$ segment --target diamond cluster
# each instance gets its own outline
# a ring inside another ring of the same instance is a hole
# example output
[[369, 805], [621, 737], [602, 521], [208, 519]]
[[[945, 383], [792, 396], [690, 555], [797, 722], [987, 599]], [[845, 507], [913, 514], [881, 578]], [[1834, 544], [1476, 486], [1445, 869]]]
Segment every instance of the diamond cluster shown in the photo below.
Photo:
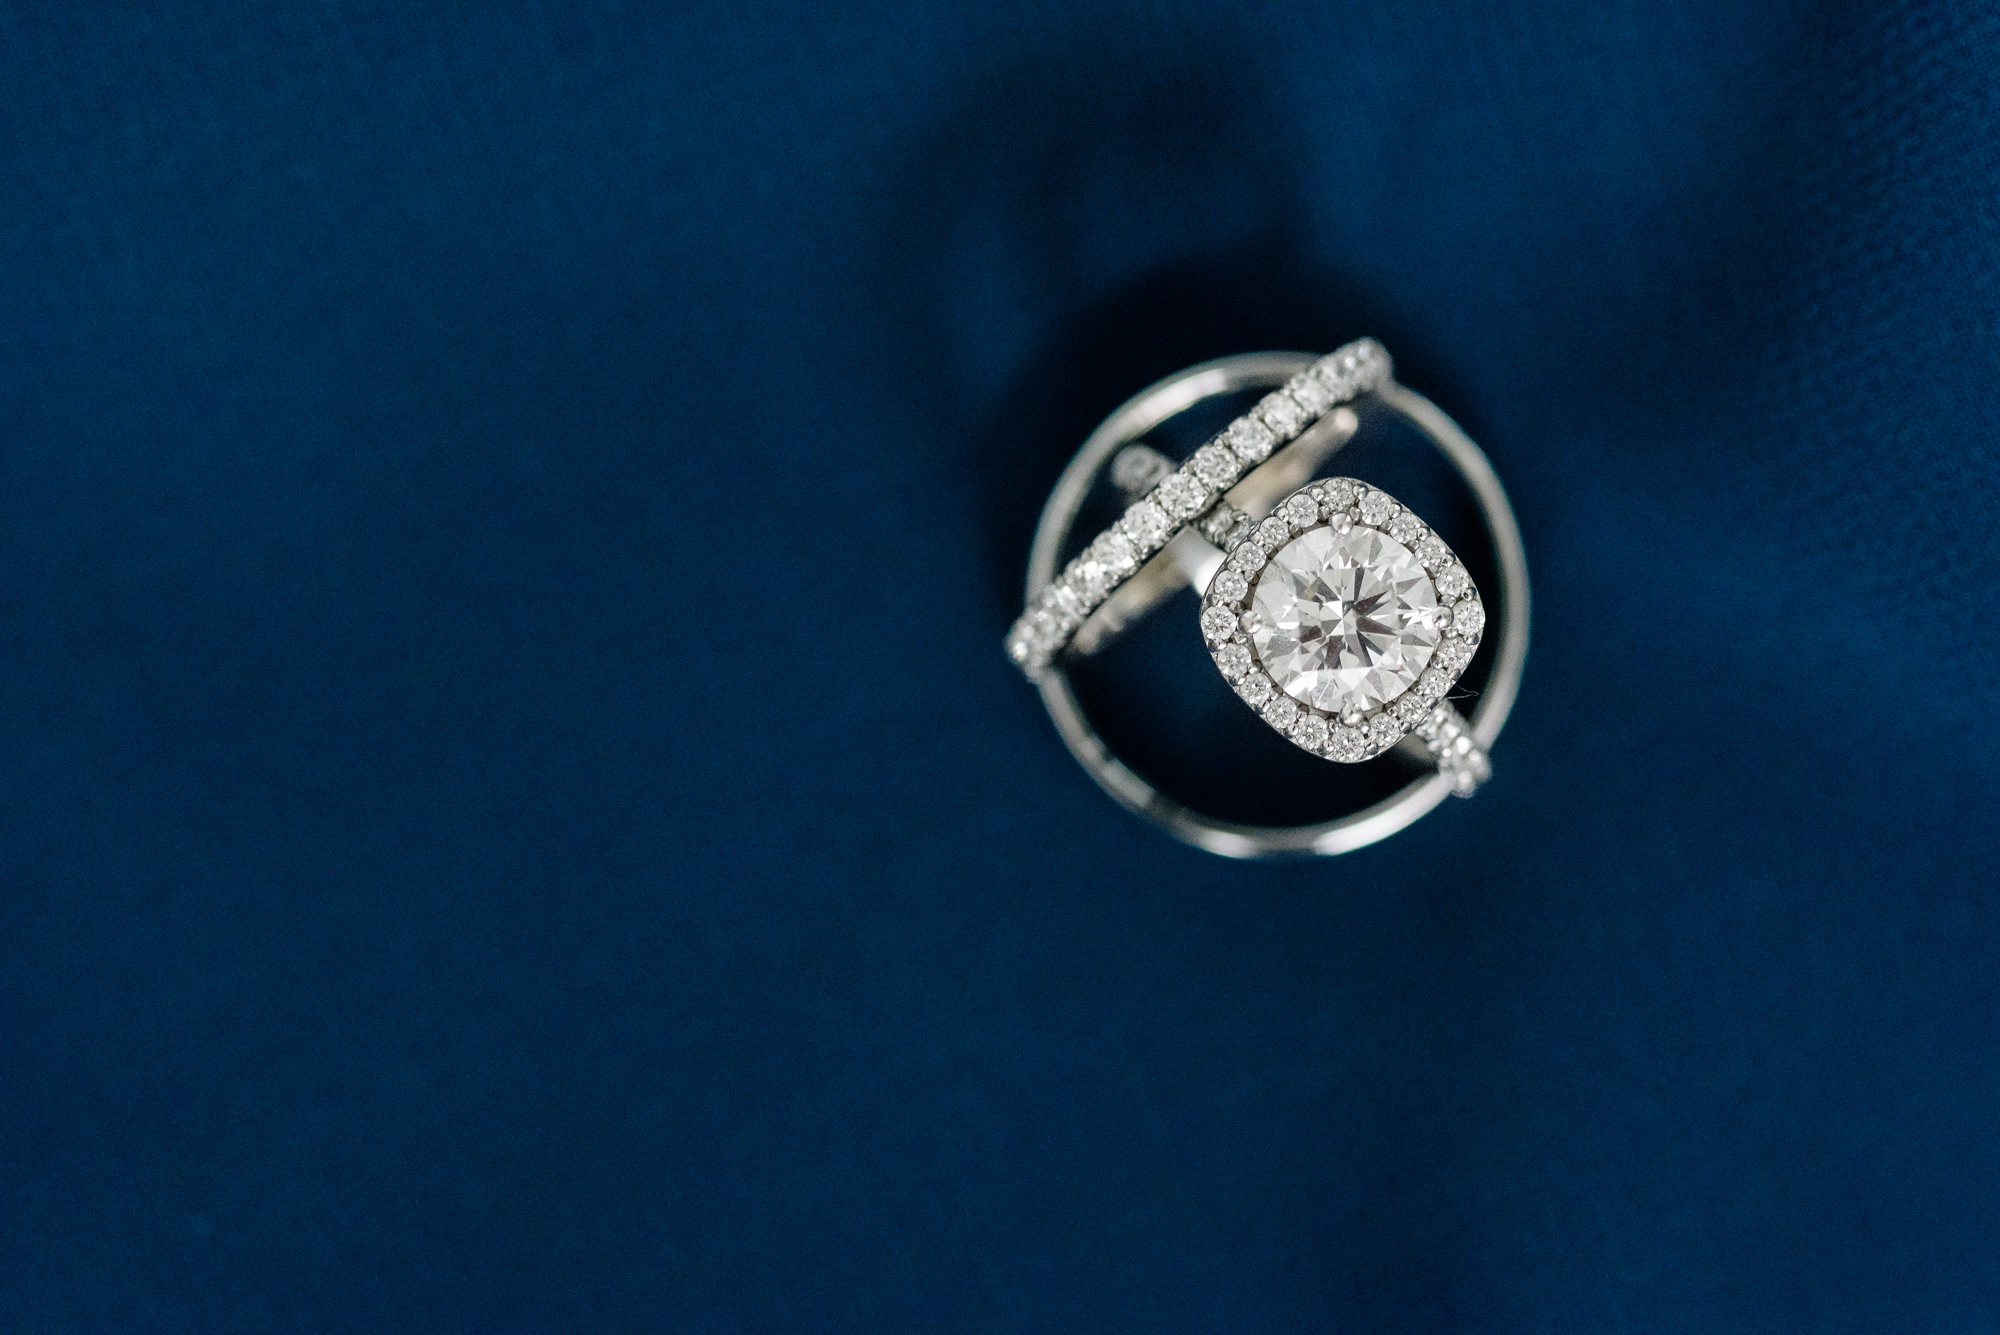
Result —
[[[1360, 339], [1324, 357], [1261, 400], [1128, 508], [1123, 517], [1079, 554], [1016, 622], [1006, 639], [1007, 655], [1031, 677], [1038, 677], [1068, 643], [1084, 620], [1121, 584], [1183, 528], [1214, 512], [1223, 494], [1242, 476], [1338, 406], [1382, 386], [1392, 375], [1389, 354], [1373, 339]], [[1205, 535], [1221, 542], [1234, 538], [1244, 530], [1241, 516], [1230, 510], [1224, 523], [1203, 526]]]
[[[1377, 756], [1415, 729], [1439, 755], [1436, 739], [1456, 713], [1443, 700], [1473, 658], [1485, 627], [1485, 608], [1462, 564], [1442, 539], [1386, 493], [1351, 478], [1316, 480], [1282, 501], [1273, 513], [1237, 540], [1204, 596], [1199, 626], [1218, 667], [1243, 699], [1296, 745], [1335, 761], [1354, 762]], [[1463, 732], [1462, 723], [1442, 743], [1449, 754]]]

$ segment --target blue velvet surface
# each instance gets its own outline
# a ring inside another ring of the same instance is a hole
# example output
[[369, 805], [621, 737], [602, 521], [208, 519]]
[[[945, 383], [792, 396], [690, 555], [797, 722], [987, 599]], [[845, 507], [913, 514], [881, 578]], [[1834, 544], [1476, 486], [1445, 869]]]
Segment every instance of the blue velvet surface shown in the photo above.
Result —
[[[1995, 614], [2000, 548], [2000, 20], [1991, 6], [1420, 3], [208, 5], [171, 2], [0, 13], [0, 1328], [23, 1331], [1993, 1331], [2000, 1326], [2000, 966]], [[1513, 490], [1537, 579], [1536, 647], [1492, 786], [1380, 847], [1323, 865], [1237, 866], [1167, 843], [1092, 789], [1001, 655], [1036, 507], [1098, 415], [1155, 376], [1230, 350], [1327, 346], [1364, 332], [1483, 443]], [[882, 584], [918, 548], [941, 568], [934, 607], [891, 604]]]

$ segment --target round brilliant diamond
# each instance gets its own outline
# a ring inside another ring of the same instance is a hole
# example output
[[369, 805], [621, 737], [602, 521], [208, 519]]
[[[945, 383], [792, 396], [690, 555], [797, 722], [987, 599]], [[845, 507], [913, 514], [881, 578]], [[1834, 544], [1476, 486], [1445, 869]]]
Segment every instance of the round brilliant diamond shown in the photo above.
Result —
[[1302, 529], [1318, 522], [1319, 510], [1317, 500], [1310, 493], [1299, 493], [1287, 500], [1281, 508], [1279, 512], [1293, 529]]
[[1480, 635], [1485, 623], [1485, 613], [1482, 604], [1477, 598], [1461, 600], [1452, 608], [1452, 630], [1469, 639], [1475, 639]]
[[1333, 405], [1333, 398], [1323, 383], [1309, 372], [1303, 372], [1293, 377], [1286, 385], [1286, 391], [1304, 410], [1311, 417], [1318, 417]]
[[1257, 406], [1257, 415], [1270, 427], [1277, 440], [1288, 440], [1297, 434], [1305, 422], [1305, 413], [1297, 402], [1283, 391], [1276, 391], [1263, 398]]
[[1329, 714], [1376, 708], [1406, 691], [1428, 665], [1442, 636], [1433, 584], [1407, 549], [1377, 530], [1357, 528], [1344, 535], [1316, 527], [1283, 546], [1255, 582], [1246, 622], [1258, 660], [1284, 693]]
[[1302, 713], [1291, 726], [1290, 735], [1294, 741], [1307, 749], [1317, 751], [1324, 746], [1327, 735], [1327, 725], [1324, 719], [1309, 713]]
[[1261, 422], [1251, 417], [1243, 417], [1233, 422], [1228, 429], [1227, 438], [1231, 449], [1247, 464], [1259, 463], [1269, 456], [1276, 441], [1270, 429]]
[[1226, 603], [1238, 603], [1248, 593], [1248, 581], [1240, 571], [1225, 568], [1216, 575], [1211, 591], [1216, 598]]
[[1224, 446], [1214, 441], [1196, 451], [1189, 464], [1199, 479], [1212, 488], [1219, 489], [1234, 481], [1241, 471], [1241, 465], [1234, 455]]

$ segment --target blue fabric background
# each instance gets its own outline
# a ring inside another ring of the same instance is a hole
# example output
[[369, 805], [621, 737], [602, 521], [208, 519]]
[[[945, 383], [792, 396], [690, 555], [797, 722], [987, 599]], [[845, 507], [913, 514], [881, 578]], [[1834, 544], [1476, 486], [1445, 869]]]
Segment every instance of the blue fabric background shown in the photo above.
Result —
[[[1994, 1331], [2000, 1328], [2000, 700], [2000, 15], [1989, 5], [1639, 3], [419, 4], [8, 6], [0, 36], [0, 1328], [23, 1331]], [[1484, 444], [1512, 488], [1537, 576], [1536, 648], [1491, 789], [1378, 848], [1325, 865], [1237, 866], [1167, 843], [1092, 789], [999, 652], [1040, 498], [1095, 417], [1150, 379], [1210, 354], [1334, 343], [1367, 332]], [[918, 550], [942, 571], [935, 606], [892, 605], [882, 583]]]

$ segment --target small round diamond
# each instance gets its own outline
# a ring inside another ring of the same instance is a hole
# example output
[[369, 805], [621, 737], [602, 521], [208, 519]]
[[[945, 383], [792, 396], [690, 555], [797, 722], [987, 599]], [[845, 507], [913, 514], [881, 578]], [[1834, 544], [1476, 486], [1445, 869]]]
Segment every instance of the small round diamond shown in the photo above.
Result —
[[1286, 391], [1301, 407], [1309, 417], [1317, 418], [1333, 405], [1333, 398], [1323, 383], [1308, 371], [1296, 375], [1286, 384]]
[[1251, 667], [1251, 658], [1248, 649], [1240, 643], [1231, 643], [1221, 647], [1215, 655], [1217, 664], [1225, 676], [1233, 680], [1239, 677]]
[[1441, 642], [1433, 661], [1438, 668], [1449, 676], [1458, 674], [1469, 662], [1473, 652], [1465, 642], [1456, 638], [1448, 638]]
[[1394, 702], [1389, 711], [1399, 725], [1406, 729], [1413, 728], [1422, 722], [1428, 711], [1427, 706], [1412, 693], [1406, 693]]
[[1256, 410], [1257, 414], [1270, 429], [1279, 441], [1288, 440], [1296, 435], [1306, 420], [1304, 411], [1298, 403], [1282, 390], [1270, 394], [1260, 401]]
[[1258, 542], [1268, 550], [1282, 546], [1290, 537], [1289, 527], [1280, 516], [1272, 516], [1265, 519], [1258, 527], [1255, 535]]
[[1265, 718], [1282, 731], [1288, 730], [1299, 713], [1298, 705], [1289, 696], [1279, 695], [1265, 708]]
[[1202, 612], [1200, 620], [1201, 629], [1206, 637], [1213, 642], [1220, 643], [1228, 640], [1236, 629], [1237, 617], [1229, 609], [1219, 606], [1210, 606]]
[[1363, 524], [1380, 527], [1396, 509], [1396, 503], [1386, 493], [1376, 490], [1368, 493], [1362, 500], [1360, 506], [1360, 519]]
[[1200, 449], [1193, 455], [1188, 465], [1199, 479], [1211, 488], [1220, 489], [1235, 481], [1241, 470], [1241, 465], [1233, 453], [1220, 443], [1211, 442]]
[[1355, 395], [1356, 390], [1351, 363], [1351, 355], [1338, 351], [1320, 359], [1312, 368], [1312, 374], [1321, 381], [1335, 402], [1344, 402]]
[[1269, 678], [1260, 672], [1251, 671], [1244, 674], [1236, 684], [1236, 688], [1240, 696], [1254, 708], [1261, 708], [1273, 695], [1275, 690]]
[[1239, 571], [1224, 569], [1218, 573], [1211, 587], [1213, 596], [1225, 603], [1236, 603], [1246, 596], [1248, 589], [1248, 581]]
[[1434, 703], [1443, 696], [1447, 688], [1446, 676], [1435, 666], [1427, 668], [1417, 681], [1413, 688], [1420, 698], [1428, 704]]
[[1303, 529], [1318, 522], [1319, 514], [1318, 503], [1312, 495], [1303, 492], [1293, 496], [1284, 503], [1279, 512], [1293, 529]]
[[1332, 729], [1327, 745], [1327, 753], [1336, 761], [1351, 763], [1363, 759], [1367, 749], [1365, 732], [1353, 727], [1339, 726]]
[[1142, 500], [1129, 508], [1119, 522], [1138, 555], [1147, 554], [1159, 546], [1164, 539], [1169, 527], [1169, 521], [1165, 512], [1150, 500]]
[[1462, 566], [1454, 564], [1437, 575], [1437, 587], [1440, 594], [1446, 599], [1456, 599], [1470, 587], [1469, 577]]
[[1265, 554], [1261, 546], [1253, 539], [1244, 539], [1232, 550], [1228, 559], [1229, 566], [1246, 575], [1253, 574], [1262, 567], [1265, 561]]
[[1475, 639], [1480, 635], [1485, 623], [1484, 605], [1476, 598], [1461, 600], [1453, 607], [1451, 629], [1468, 639]]
[[1369, 741], [1376, 749], [1383, 750], [1395, 744], [1403, 734], [1403, 729], [1390, 714], [1384, 713], [1374, 716], [1369, 722]]
[[1173, 474], [1161, 482], [1155, 494], [1157, 500], [1170, 515], [1183, 520], [1194, 517], [1206, 507], [1210, 498], [1210, 492], [1197, 477], [1186, 471]]
[[1054, 589], [1057, 606], [1068, 616], [1079, 616], [1085, 609], [1085, 601], [1082, 594], [1065, 579], [1055, 584]]
[[1349, 510], [1354, 506], [1356, 499], [1356, 489], [1352, 484], [1344, 480], [1336, 479], [1325, 484], [1322, 490], [1326, 507], [1331, 510]]
[[1302, 713], [1291, 726], [1290, 735], [1295, 742], [1308, 749], [1318, 751], [1325, 743], [1328, 731], [1326, 720], [1309, 713]]
[[1376, 708], [1404, 692], [1429, 662], [1442, 635], [1432, 583], [1409, 552], [1376, 529], [1352, 528], [1344, 537], [1331, 528], [1313, 527], [1280, 549], [1255, 582], [1248, 628], [1261, 663], [1287, 693], [1327, 713]]
[[1247, 464], [1259, 463], [1269, 456], [1277, 440], [1268, 427], [1253, 417], [1238, 418], [1228, 429], [1227, 438], [1231, 449]]
[[1392, 537], [1406, 546], [1413, 546], [1425, 532], [1425, 526], [1412, 514], [1406, 510], [1396, 516], [1389, 522], [1388, 531]]
[[1115, 573], [1126, 573], [1135, 567], [1136, 559], [1131, 540], [1121, 533], [1113, 531], [1102, 535], [1092, 544], [1091, 551], [1099, 563], [1108, 571]]

